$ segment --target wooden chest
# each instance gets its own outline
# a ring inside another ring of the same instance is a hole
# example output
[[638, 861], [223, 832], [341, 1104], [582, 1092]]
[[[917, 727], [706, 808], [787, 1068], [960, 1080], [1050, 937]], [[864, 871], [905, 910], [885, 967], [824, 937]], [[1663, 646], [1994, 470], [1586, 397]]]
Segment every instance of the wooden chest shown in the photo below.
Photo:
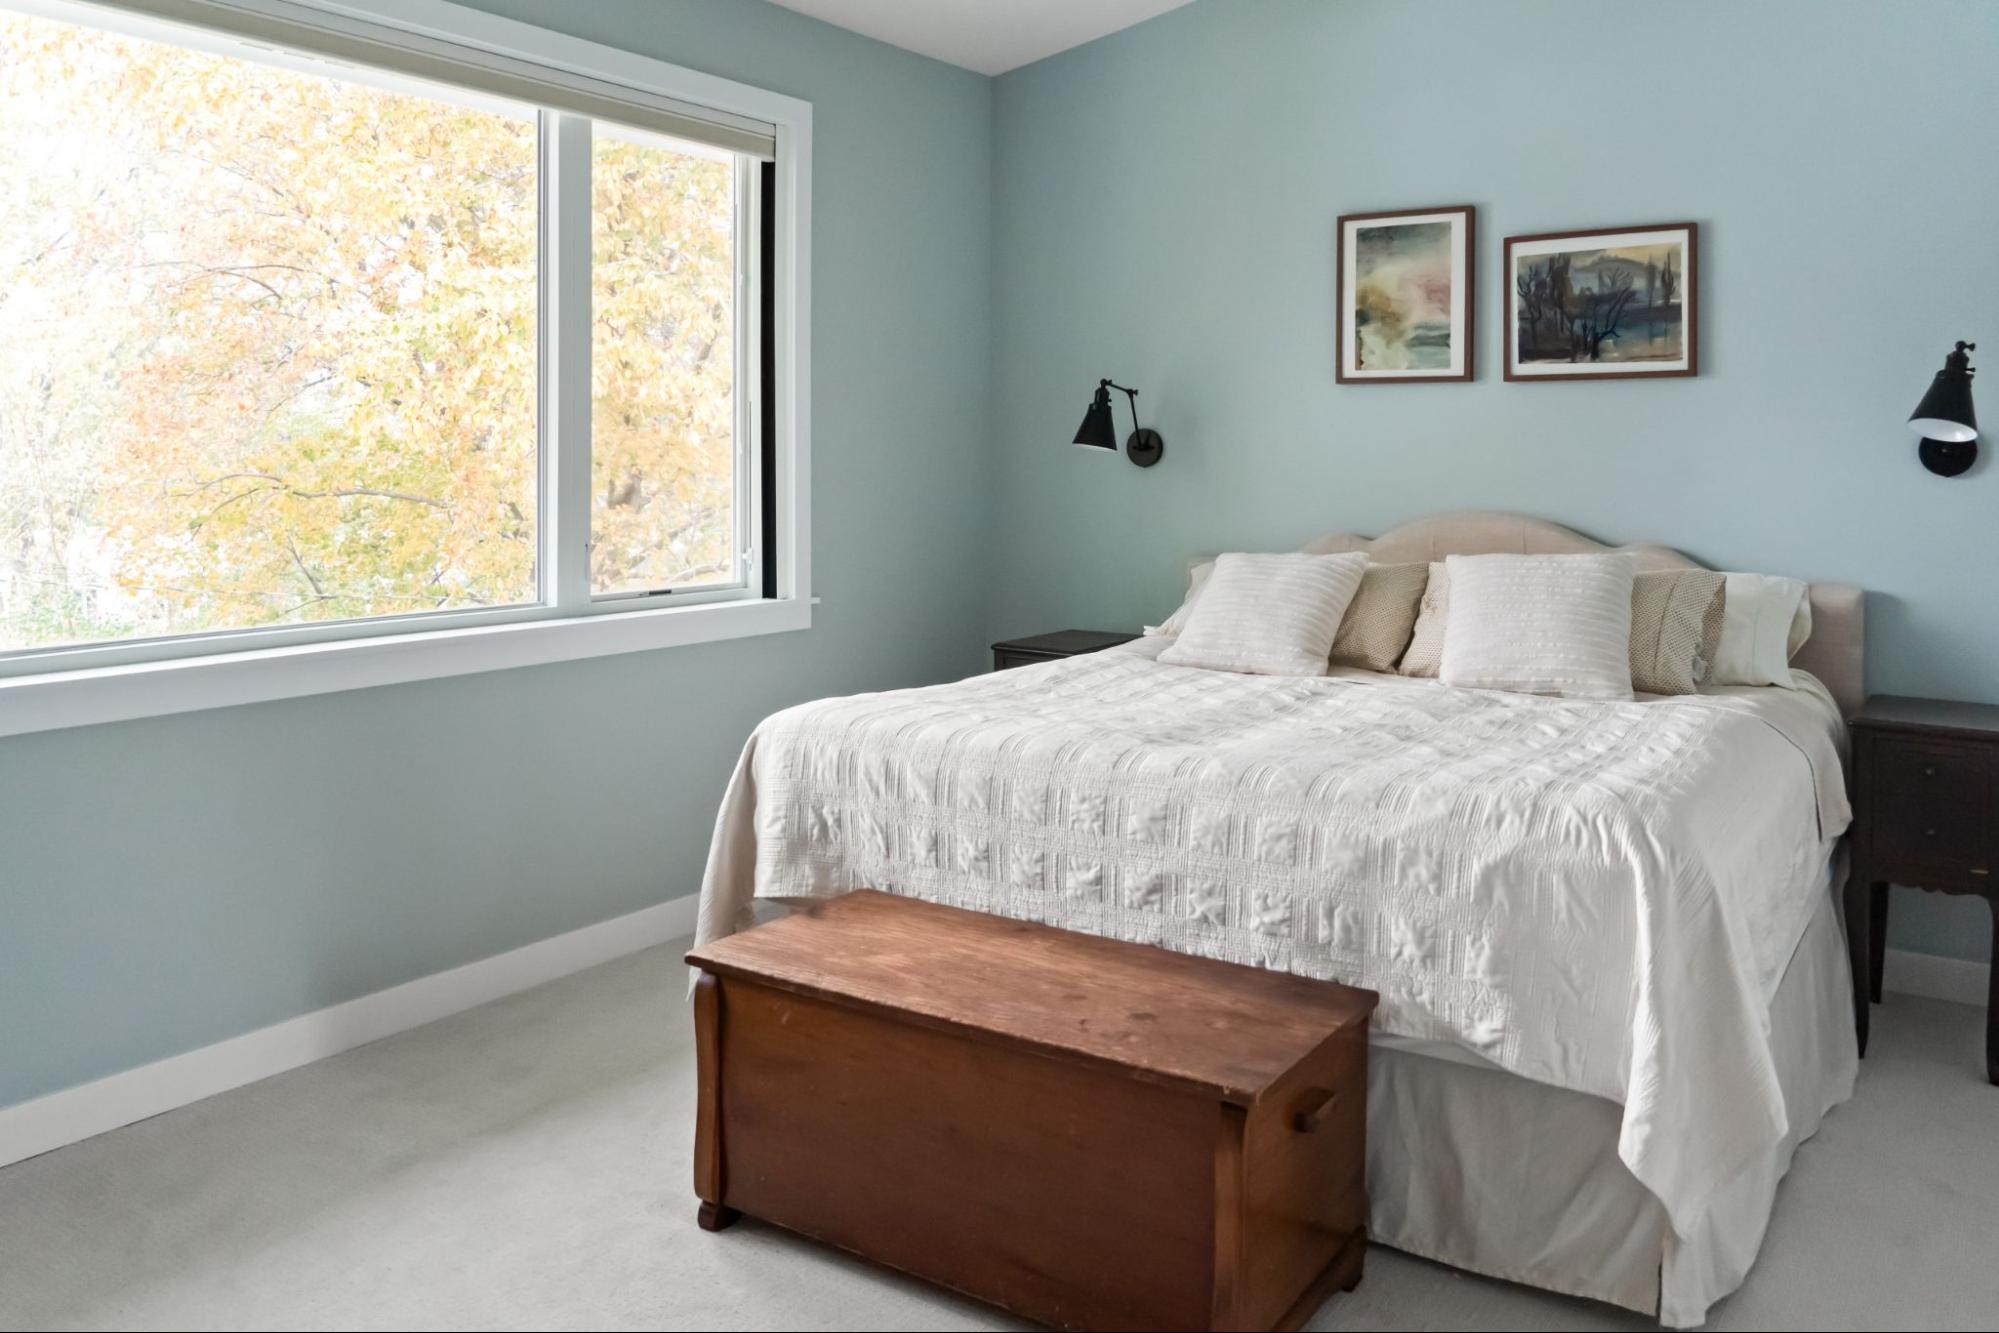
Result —
[[716, 1231], [744, 1212], [1058, 1327], [1137, 1329], [1298, 1328], [1330, 1293], [1359, 1281], [1365, 1242], [1364, 1136], [1367, 1029], [1374, 993], [862, 890], [694, 951], [699, 1082], [695, 1176], [702, 1225]]

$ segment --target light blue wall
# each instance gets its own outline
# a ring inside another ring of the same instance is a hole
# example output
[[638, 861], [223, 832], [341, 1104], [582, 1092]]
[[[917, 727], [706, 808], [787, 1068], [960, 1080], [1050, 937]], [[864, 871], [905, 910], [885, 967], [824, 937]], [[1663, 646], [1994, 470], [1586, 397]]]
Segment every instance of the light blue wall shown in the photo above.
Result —
[[[1523, 508], [1611, 537], [1667, 539], [1716, 564], [1860, 581], [1872, 589], [1874, 686], [1999, 699], [1994, 478], [1941, 483], [1915, 467], [1898, 425], [1953, 337], [1989, 338], [1999, 259], [1992, 242], [1999, 4], [1370, 4], [1209, 0], [991, 82], [748, 0], [477, 0], [481, 7], [803, 97], [815, 103], [815, 628], [807, 632], [0, 741], [0, 1105], [49, 1092], [694, 890], [721, 784], [745, 734], [767, 712], [808, 697], [944, 679], [979, 668], [989, 633], [1137, 623], [1171, 607], [1185, 554], [1228, 546], [1283, 548], [1326, 528], [1372, 529], [1451, 504]], [[1704, 375], [1660, 384], [1503, 386], [1497, 379], [1497, 238], [1514, 231], [1689, 218], [1704, 224]], [[1331, 380], [1332, 219], [1341, 211], [1461, 202], [1481, 208], [1479, 384], [1337, 388]], [[1100, 374], [1127, 376], [1170, 447], [1151, 473], [1064, 447]], [[1983, 951], [1983, 912], [1898, 902], [1897, 942], [1967, 956]], [[1679, 126], [1626, 153], [1606, 121], [1645, 115]]]
[[981, 545], [987, 517], [985, 438], [961, 425], [979, 418], [988, 393], [990, 82], [749, 0], [552, 4], [488, 1], [483, 7], [805, 98], [815, 103], [814, 582], [823, 600], [809, 632], [0, 740], [0, 1106], [139, 1064], [695, 890], [718, 797], [742, 740], [765, 713], [809, 697], [939, 680], [976, 670], [984, 658]]
[[[1877, 690], [1999, 700], [1999, 478], [1990, 467], [1948, 483], [1921, 470], [1901, 424], [1956, 337], [1981, 341], [1999, 359], [1999, 77], [1999, 3], [1629, 3], [1206, 0], [996, 80], [994, 271], [997, 552], [990, 627], [1005, 634], [1063, 625], [1119, 627], [1162, 616], [1177, 602], [1186, 555], [1219, 549], [1285, 549], [1322, 530], [1375, 531], [1429, 510], [1467, 505], [1533, 512], [1614, 540], [1665, 540], [1716, 566], [1857, 582], [1870, 589], [1870, 684]], [[1505, 234], [1685, 219], [1702, 225], [1702, 374], [1682, 382], [1508, 385], [1501, 381], [1500, 243]], [[1333, 373], [1334, 218], [1344, 212], [1469, 202], [1478, 210], [1477, 381], [1469, 385], [1337, 386]], [[1153, 471], [1066, 446], [1099, 375], [1133, 385], [1168, 451]], [[1892, 939], [1902, 945], [1983, 958], [1989, 924], [1981, 903], [1897, 894]]]

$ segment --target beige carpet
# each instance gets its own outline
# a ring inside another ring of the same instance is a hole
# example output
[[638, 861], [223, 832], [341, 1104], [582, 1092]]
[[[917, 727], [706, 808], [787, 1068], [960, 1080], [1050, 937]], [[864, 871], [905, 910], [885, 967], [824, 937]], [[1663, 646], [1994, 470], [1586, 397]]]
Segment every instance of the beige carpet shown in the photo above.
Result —
[[[1004, 1316], [748, 1221], [719, 1236], [696, 1229], [689, 1166], [693, 1065], [676, 948], [648, 952], [0, 1171], [0, 1326], [186, 1328], [611, 1328], [924, 1329], [1016, 1327]], [[1969, 1008], [1894, 996], [1878, 1013], [1859, 1093], [1797, 1157], [1759, 1266], [1743, 1290], [1717, 1309], [1712, 1328], [1999, 1327], [1999, 1090], [1981, 1080], [1981, 1014]], [[1376, 1247], [1359, 1291], [1324, 1308], [1312, 1328], [1646, 1328], [1649, 1322], [1597, 1305], [1472, 1277]]]

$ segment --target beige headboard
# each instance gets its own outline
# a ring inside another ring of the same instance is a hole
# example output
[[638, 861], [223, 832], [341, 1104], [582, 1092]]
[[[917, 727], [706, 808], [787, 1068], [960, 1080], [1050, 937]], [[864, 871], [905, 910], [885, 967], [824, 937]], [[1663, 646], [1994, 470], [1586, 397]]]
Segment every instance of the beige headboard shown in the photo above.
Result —
[[[1435, 561], [1452, 554], [1535, 553], [1583, 553], [1616, 549], [1632, 552], [1641, 571], [1702, 567], [1678, 550], [1646, 542], [1610, 547], [1570, 529], [1542, 519], [1494, 511], [1464, 510], [1441, 512], [1404, 523], [1373, 539], [1347, 533], [1329, 534], [1309, 542], [1301, 549], [1317, 553], [1361, 551], [1382, 562]], [[1857, 586], [1833, 583], [1810, 583], [1813, 632], [1793, 663], [1823, 681], [1847, 716], [1857, 711], [1864, 700], [1864, 595]]]

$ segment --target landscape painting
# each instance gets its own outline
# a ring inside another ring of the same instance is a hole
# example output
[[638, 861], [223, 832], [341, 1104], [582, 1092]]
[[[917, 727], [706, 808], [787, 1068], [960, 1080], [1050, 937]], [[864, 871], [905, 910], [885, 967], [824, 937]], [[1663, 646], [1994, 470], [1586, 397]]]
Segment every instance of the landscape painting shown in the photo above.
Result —
[[1694, 375], [1697, 370], [1697, 326], [1695, 320], [1697, 229], [1693, 223], [1650, 227], [1508, 237], [1505, 246], [1509, 309], [1506, 379], [1572, 379]]
[[1473, 207], [1344, 215], [1339, 219], [1336, 377], [1340, 383], [1466, 381], [1471, 379]]

